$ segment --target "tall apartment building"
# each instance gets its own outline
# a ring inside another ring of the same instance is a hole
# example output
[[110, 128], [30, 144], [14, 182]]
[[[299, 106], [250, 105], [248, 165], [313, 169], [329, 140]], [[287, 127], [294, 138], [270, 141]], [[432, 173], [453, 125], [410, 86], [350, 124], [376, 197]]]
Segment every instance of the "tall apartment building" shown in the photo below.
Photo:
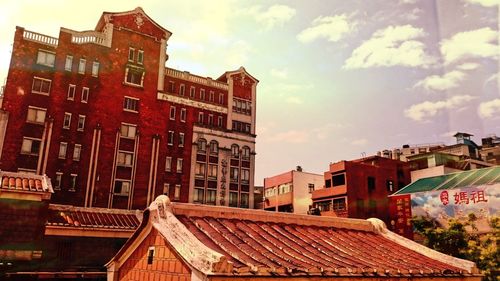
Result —
[[21, 27], [16, 27], [12, 55], [0, 117], [0, 170], [20, 171], [50, 176], [55, 191], [51, 202], [80, 206], [134, 209], [147, 207], [159, 194], [167, 194], [174, 201], [253, 208], [255, 149], [256, 87], [259, 82], [242, 68], [224, 73], [218, 78], [202, 77], [168, 67], [167, 43], [172, 33], [150, 19], [140, 7], [131, 11], [116, 13], [103, 12], [94, 30], [79, 32], [62, 27], [57, 38], [29, 31]]

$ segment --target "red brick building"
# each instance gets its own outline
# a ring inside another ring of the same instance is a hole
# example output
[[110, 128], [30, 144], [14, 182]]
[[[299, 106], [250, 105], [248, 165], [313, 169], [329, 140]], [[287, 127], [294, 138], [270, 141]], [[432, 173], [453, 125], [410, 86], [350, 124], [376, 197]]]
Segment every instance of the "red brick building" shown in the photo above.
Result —
[[176, 201], [249, 208], [253, 207], [255, 147], [256, 89], [258, 81], [242, 68], [227, 72], [218, 78], [203, 77], [166, 67], [168, 63], [167, 42], [172, 34], [147, 16], [140, 7], [131, 11], [118, 13], [103, 13], [94, 30], [80, 32], [62, 28], [57, 38], [36, 33], [17, 26], [0, 118], [0, 170], [45, 174], [51, 178], [55, 192], [52, 198], [52, 202], [81, 206], [132, 209], [143, 209], [159, 194], [167, 194]]
[[356, 160], [331, 163], [328, 171], [324, 173], [325, 184], [324, 188], [315, 190], [312, 195], [314, 206], [320, 210], [322, 215], [329, 215], [341, 217], [360, 218], [364, 219], [374, 217], [389, 223], [389, 212], [388, 195], [393, 193], [402, 188], [410, 182], [409, 164], [405, 162], [385, 158], [378, 156], [372, 156]]
[[159, 196], [144, 213], [144, 219], [132, 237], [107, 265], [108, 281], [145, 280], [177, 280], [181, 281], [196, 280], [251, 280], [255, 281], [274, 280], [437, 280], [481, 280], [474, 263], [442, 254], [388, 231], [379, 219], [362, 220], [301, 215], [177, 203], [173, 203], [165, 196]]

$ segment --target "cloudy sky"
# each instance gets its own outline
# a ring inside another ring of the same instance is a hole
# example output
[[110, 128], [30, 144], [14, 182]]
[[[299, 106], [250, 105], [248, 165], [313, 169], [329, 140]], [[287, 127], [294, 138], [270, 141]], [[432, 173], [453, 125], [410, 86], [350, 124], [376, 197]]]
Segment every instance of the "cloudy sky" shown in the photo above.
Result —
[[238, 1], [234, 0], [206, 1], [102, 1], [48, 0], [44, 1], [2, 0], [0, 15], [0, 80], [4, 82], [10, 58], [10, 50], [16, 25], [41, 33], [57, 37], [60, 26], [76, 30], [93, 29], [102, 11], [125, 11], [140, 6], [157, 22], [172, 32], [168, 47], [169, 59], [167, 66], [206, 76], [217, 77], [225, 71], [243, 66], [259, 80], [257, 110], [257, 141], [256, 184], [262, 183], [263, 178], [301, 166], [307, 171], [321, 173], [327, 170], [330, 162], [359, 158], [364, 153], [371, 155], [382, 149], [399, 147], [404, 144], [416, 144], [441, 142], [452, 143], [451, 135], [457, 131], [473, 133], [476, 141], [488, 134], [500, 135], [499, 48], [499, 0], [378, 0]]

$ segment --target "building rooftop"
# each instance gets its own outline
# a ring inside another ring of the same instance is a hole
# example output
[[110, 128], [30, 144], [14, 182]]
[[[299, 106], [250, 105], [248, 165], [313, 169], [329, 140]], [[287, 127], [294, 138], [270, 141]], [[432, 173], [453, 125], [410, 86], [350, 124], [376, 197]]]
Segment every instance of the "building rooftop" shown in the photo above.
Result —
[[284, 277], [307, 276], [361, 276], [393, 277], [414, 276], [437, 276], [444, 277], [471, 276], [477, 272], [474, 263], [442, 254], [388, 231], [383, 222], [377, 219], [364, 220], [275, 213], [261, 211], [178, 203], [173, 203], [165, 196], [159, 196], [144, 213], [144, 220], [137, 231], [107, 266], [114, 269], [121, 264], [123, 260], [138, 244], [135, 240], [144, 235], [143, 231], [151, 231], [151, 224], [190, 267], [206, 275], [253, 276], [279, 276]]
[[408, 185], [391, 196], [420, 192], [440, 190], [461, 188], [466, 187], [484, 185], [489, 185], [497, 183], [500, 183], [500, 166], [491, 167], [461, 172], [453, 173], [420, 179]]
[[38, 175], [20, 172], [10, 172], [0, 171], [0, 180], [1, 178], [0, 193], [2, 198], [12, 198], [10, 199], [18, 198], [18, 196], [22, 196], [26, 197], [26, 194], [31, 195], [34, 200], [46, 199], [50, 199], [51, 194], [54, 193], [50, 180], [47, 176], [43, 175]]

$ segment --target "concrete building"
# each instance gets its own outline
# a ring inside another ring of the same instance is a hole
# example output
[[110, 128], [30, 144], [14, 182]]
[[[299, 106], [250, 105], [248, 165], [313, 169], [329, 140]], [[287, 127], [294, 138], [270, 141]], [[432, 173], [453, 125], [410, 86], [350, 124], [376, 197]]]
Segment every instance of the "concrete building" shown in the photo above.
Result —
[[322, 175], [310, 173], [302, 171], [300, 165], [297, 169], [264, 179], [264, 200], [263, 209], [270, 211], [288, 212], [298, 214], [307, 214], [307, 213], [312, 205], [312, 199], [311, 195], [315, 189], [323, 187], [323, 177]]
[[482, 138], [482, 144], [480, 152], [481, 158], [483, 161], [496, 165], [500, 165], [500, 138], [495, 135], [492, 135], [485, 138]]
[[410, 177], [409, 164], [398, 160], [393, 160], [378, 156], [372, 156], [356, 160], [348, 161], [342, 161], [330, 164], [329, 170], [324, 173], [324, 188], [313, 191], [312, 196], [314, 207], [319, 209], [322, 215], [365, 219], [373, 217], [378, 218], [387, 223], [389, 222], [388, 201], [387, 196], [402, 188], [410, 182]]
[[142, 223], [132, 237], [107, 265], [108, 281], [151, 280], [172, 280], [189, 281], [202, 280], [213, 281], [246, 280], [261, 281], [284, 280], [391, 280], [395, 281], [402, 280], [481, 280], [474, 263], [442, 254], [388, 231], [379, 219], [362, 220], [319, 217], [220, 207], [173, 203], [165, 196], [159, 196], [145, 212]]
[[26, 30], [20, 26], [16, 28], [11, 59], [0, 116], [0, 169], [46, 175], [51, 178], [54, 191], [51, 202], [78, 206], [131, 209], [145, 209], [159, 194], [167, 194], [175, 201], [249, 208], [253, 208], [255, 155], [256, 88], [259, 82], [242, 67], [234, 71], [229, 71], [214, 79], [167, 67], [168, 63], [167, 43], [172, 33], [155, 22], [140, 7], [130, 11], [117, 13], [104, 12], [93, 30], [79, 32], [62, 27], [57, 38]]

